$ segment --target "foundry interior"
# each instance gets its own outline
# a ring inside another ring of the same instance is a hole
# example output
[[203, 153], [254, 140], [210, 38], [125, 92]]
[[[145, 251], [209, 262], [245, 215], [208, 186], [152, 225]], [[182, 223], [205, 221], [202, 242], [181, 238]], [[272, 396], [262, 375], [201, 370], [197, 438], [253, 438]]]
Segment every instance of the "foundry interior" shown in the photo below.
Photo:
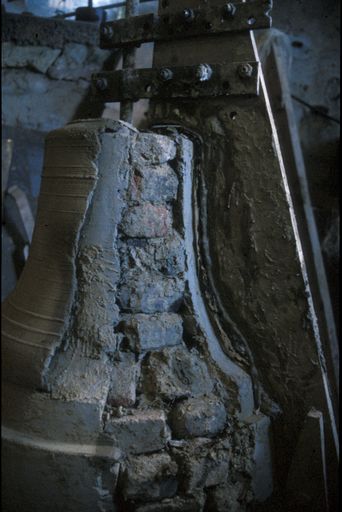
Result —
[[339, 286], [340, 4], [339, 0], [237, 0], [2, 0], [2, 240], [1, 265], [2, 455], [1, 495], [3, 512], [336, 512], [339, 506], [338, 479], [339, 449]]

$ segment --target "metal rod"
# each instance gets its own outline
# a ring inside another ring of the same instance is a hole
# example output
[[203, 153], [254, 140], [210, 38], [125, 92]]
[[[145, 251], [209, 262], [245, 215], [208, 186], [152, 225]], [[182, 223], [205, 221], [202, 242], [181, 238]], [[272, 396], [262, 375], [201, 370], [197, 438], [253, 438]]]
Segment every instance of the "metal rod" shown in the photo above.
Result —
[[[97, 7], [97, 9], [101, 9], [108, 10], [108, 9], [124, 7], [126, 6], [126, 1], [121, 1], [123, 2], [116, 3], [100, 6]], [[69, 12], [67, 13], [59, 14], [52, 17], [53, 18], [64, 18], [75, 17], [76, 13], [77, 12]], [[147, 3], [151, 3], [155, 1], [156, 0], [140, 0], [139, 4], [140, 3], [142, 4]]]
[[[127, 122], [132, 123], [133, 117], [133, 109], [134, 103], [129, 101], [121, 102], [120, 109], [120, 119], [121, 119]], [[123, 51], [123, 69], [133, 69], [135, 64], [135, 60], [136, 48], [131, 48]], [[137, 15], [139, 10], [139, 0], [126, 0], [126, 18], [128, 18]]]

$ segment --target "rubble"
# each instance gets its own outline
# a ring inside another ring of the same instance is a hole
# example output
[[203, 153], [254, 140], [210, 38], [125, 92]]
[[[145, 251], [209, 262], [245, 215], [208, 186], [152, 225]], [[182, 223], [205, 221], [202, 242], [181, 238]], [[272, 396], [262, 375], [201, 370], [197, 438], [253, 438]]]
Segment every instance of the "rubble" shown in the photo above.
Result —
[[176, 477], [178, 468], [176, 463], [171, 460], [170, 456], [166, 453], [160, 453], [147, 456], [142, 456], [130, 458], [123, 473], [122, 480], [122, 492], [125, 499], [132, 499], [145, 502], [147, 500], [159, 500], [171, 497], [176, 494], [178, 485]]
[[171, 426], [173, 435], [177, 438], [206, 437], [214, 436], [222, 431], [225, 427], [227, 418], [225, 409], [222, 403], [216, 397], [212, 396], [210, 397], [190, 398], [179, 403], [174, 407], [170, 415]]
[[150, 353], [143, 363], [142, 374], [144, 392], [152, 399], [161, 398], [168, 401], [172, 401], [186, 396], [198, 397], [206, 394], [210, 394], [213, 389], [213, 382], [209, 375], [208, 370], [204, 362], [195, 352], [191, 353], [185, 348], [177, 348], [175, 349], [165, 349], [159, 352]]

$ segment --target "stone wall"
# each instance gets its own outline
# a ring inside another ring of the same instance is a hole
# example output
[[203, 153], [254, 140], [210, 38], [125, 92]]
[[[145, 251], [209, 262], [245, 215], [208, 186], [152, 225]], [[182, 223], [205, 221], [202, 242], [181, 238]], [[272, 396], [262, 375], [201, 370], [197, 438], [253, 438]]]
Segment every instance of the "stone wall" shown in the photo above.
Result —
[[[75, 255], [70, 269], [73, 279], [68, 285], [68, 274], [62, 279], [65, 291], [70, 289], [70, 315], [59, 328], [59, 335], [45, 339], [51, 353], [46, 362], [29, 351], [22, 368], [12, 352], [14, 344], [5, 345], [6, 379], [15, 398], [7, 401], [18, 405], [4, 412], [5, 425], [12, 433], [12, 440], [4, 439], [12, 476], [16, 471], [16, 485], [26, 490], [15, 494], [14, 503], [21, 505], [21, 510], [30, 510], [29, 506], [44, 507], [52, 495], [58, 495], [55, 510], [116, 511], [156, 512], [169, 511], [209, 512], [244, 511], [249, 503], [266, 499], [272, 491], [271, 462], [269, 448], [269, 418], [253, 409], [253, 399], [242, 394], [235, 375], [250, 383], [250, 377], [234, 365], [222, 351], [222, 357], [235, 372], [223, 374], [224, 363], [211, 357], [210, 341], [206, 336], [191, 296], [189, 273], [197, 271], [186, 247], [186, 221], [182, 216], [185, 187], [192, 173], [191, 142], [176, 134], [172, 137], [150, 133], [141, 133], [124, 123], [90, 122], [71, 124], [49, 137], [40, 208], [59, 208], [65, 211], [68, 198], [43, 199], [56, 188], [49, 185], [56, 171], [53, 147], [60, 148], [63, 140], [68, 161], [80, 154], [79, 140], [88, 140], [86, 155], [93, 152], [94, 128], [100, 144], [100, 152], [90, 157], [97, 167], [95, 184], [89, 201], [72, 206], [85, 204], [85, 215], [80, 233], [70, 247], [57, 254], [56, 267], [64, 268], [69, 260], [68, 253]], [[4, 304], [5, 327], [16, 337], [12, 320], [13, 307], [26, 300], [25, 281], [46, 273], [41, 263], [37, 273], [30, 259], [16, 291]], [[68, 453], [63, 463], [70, 477], [56, 482], [55, 475], [60, 473], [59, 458], [48, 464], [41, 454], [58, 449], [72, 451], [75, 443], [93, 443], [95, 456], [87, 459]], [[54, 209], [49, 218], [50, 236], [42, 209], [37, 221], [38, 227], [30, 258], [41, 257], [49, 265], [43, 249], [45, 236], [53, 241]], [[29, 465], [42, 471], [49, 464], [43, 487], [38, 477], [30, 482]], [[41, 383], [26, 379], [34, 360], [35, 373], [40, 366]], [[43, 304], [50, 304], [53, 297], [66, 296], [50, 286]], [[12, 481], [5, 481], [5, 500], [13, 500]], [[21, 389], [12, 387], [15, 382], [21, 385], [34, 388], [24, 400]], [[18, 462], [17, 445], [24, 444], [29, 453]], [[51, 449], [41, 443], [44, 438], [55, 440]], [[82, 482], [74, 481], [77, 471], [82, 471]], [[22, 432], [33, 438], [29, 448]], [[25, 310], [32, 308], [36, 302], [32, 296]], [[92, 169], [82, 160], [82, 172]], [[32, 338], [32, 328], [28, 326], [27, 336]], [[64, 174], [77, 171], [64, 167]], [[77, 190], [69, 187], [68, 196]]]
[[2, 56], [3, 78], [2, 88], [3, 100], [2, 123], [11, 127], [24, 127], [28, 129], [44, 132], [63, 126], [73, 118], [88, 91], [90, 83], [91, 74], [102, 69], [104, 63], [110, 54], [107, 50], [101, 50], [94, 46], [76, 43], [66, 43], [63, 48], [54, 48], [45, 46], [19, 45], [11, 41], [2, 43]]
[[[253, 499], [251, 481], [242, 468], [234, 469], [236, 449], [245, 449], [245, 459], [238, 457], [240, 465], [252, 467], [253, 439], [249, 425], [240, 425], [241, 438], [235, 444], [233, 434], [236, 423], [234, 416], [228, 417], [225, 402], [228, 397], [216, 390], [220, 389], [218, 377], [199, 351], [186, 345], [183, 336], [183, 322], [181, 312], [185, 294], [185, 266], [184, 241], [178, 231], [174, 229], [173, 210], [176, 206], [178, 185], [176, 147], [172, 140], [158, 135], [144, 134], [138, 136], [132, 160], [134, 169], [128, 193], [127, 204], [120, 227], [121, 237], [120, 246], [121, 274], [118, 295], [121, 317], [117, 330], [121, 335], [119, 360], [114, 363], [112, 386], [109, 393], [104, 431], [119, 443], [127, 457], [122, 462], [117, 492], [123, 503], [122, 510], [151, 511], [159, 510], [200, 511], [207, 502], [206, 510], [243, 510], [237, 499], [245, 492], [244, 504]], [[240, 481], [238, 485], [231, 484], [232, 480]], [[232, 495], [231, 486], [237, 495]]]

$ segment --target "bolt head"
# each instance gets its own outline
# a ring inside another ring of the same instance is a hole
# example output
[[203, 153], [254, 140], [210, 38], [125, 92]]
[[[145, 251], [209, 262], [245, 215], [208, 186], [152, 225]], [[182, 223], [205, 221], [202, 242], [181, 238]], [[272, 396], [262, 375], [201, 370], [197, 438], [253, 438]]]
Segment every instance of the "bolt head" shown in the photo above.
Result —
[[187, 8], [183, 10], [182, 14], [185, 21], [190, 22], [194, 19], [194, 11], [191, 9]]
[[168, 68], [164, 68], [160, 70], [160, 77], [165, 81], [171, 80], [173, 77], [173, 71]]
[[231, 3], [227, 3], [224, 7], [224, 9], [223, 13], [226, 18], [230, 18], [234, 17], [234, 16], [236, 12], [236, 7], [235, 5]]
[[207, 81], [211, 78], [212, 74], [212, 68], [207, 64], [200, 64], [196, 69], [196, 76], [197, 80], [203, 82], [203, 81]]
[[238, 69], [238, 74], [239, 72], [240, 77], [244, 78], [248, 78], [252, 76], [253, 72], [253, 67], [248, 63], [244, 63], [246, 64], [241, 64]]
[[113, 35], [113, 30], [110, 26], [106, 25], [103, 25], [101, 29], [101, 33], [104, 38], [106, 39], [110, 39]]
[[104, 78], [100, 78], [96, 80], [96, 87], [99, 91], [103, 91], [107, 89], [108, 87], [108, 83], [106, 79]]

